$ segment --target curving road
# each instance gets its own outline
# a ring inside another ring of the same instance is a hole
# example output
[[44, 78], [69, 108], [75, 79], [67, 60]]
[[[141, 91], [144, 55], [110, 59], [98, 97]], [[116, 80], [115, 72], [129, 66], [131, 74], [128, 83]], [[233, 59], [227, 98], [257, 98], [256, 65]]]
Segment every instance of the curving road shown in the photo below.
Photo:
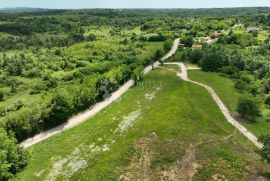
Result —
[[[127, 82], [116, 91], [108, 98], [101, 102], [95, 105], [88, 110], [75, 116], [70, 119], [65, 123], [58, 126], [54, 128], [41, 133], [36, 135], [35, 136], [24, 141], [20, 144], [23, 148], [27, 148], [32, 146], [45, 140], [59, 133], [69, 129], [78, 125], [86, 121], [108, 106], [120, 97], [125, 93], [134, 85], [134, 80], [130, 80]], [[173, 44], [172, 49], [161, 59], [164, 60], [172, 56], [176, 51], [178, 47], [180, 40], [181, 39], [176, 39]], [[144, 74], [146, 74], [153, 69], [151, 64], [144, 69]], [[161, 64], [157, 61], [152, 65], [155, 67], [159, 66]]]
[[[20, 144], [22, 147], [27, 148], [38, 143], [43, 141], [59, 133], [69, 129], [78, 125], [86, 121], [108, 106], [120, 97], [130, 89], [134, 84], [133, 80], [130, 80], [127, 82], [116, 91], [112, 95], [112, 96], [101, 102], [96, 104], [88, 110], [75, 116], [70, 119], [65, 123], [58, 126], [52, 129], [46, 131], [24, 141]], [[193, 83], [205, 88], [210, 93], [228, 122], [234, 126], [238, 130], [246, 137], [251, 141], [259, 148], [262, 148], [263, 145], [257, 141], [257, 137], [249, 131], [242, 125], [231, 116], [227, 108], [212, 88], [205, 84], [200, 83], [189, 79], [187, 73], [187, 69], [183, 63], [174, 62], [172, 63], [164, 63], [169, 64], [177, 65], [181, 68], [181, 72], [176, 73], [182, 79], [189, 82]], [[167, 59], [173, 55], [176, 51], [180, 42], [180, 39], [176, 39], [172, 47], [171, 51], [166, 54], [162, 59], [163, 60]], [[152, 65], [148, 65], [144, 70], [144, 74], [146, 74], [152, 70]], [[154, 67], [158, 67], [160, 64], [157, 60], [153, 65]]]
[[164, 64], [169, 64], [178, 65], [182, 71], [177, 73], [178, 76], [185, 81], [192, 82], [190, 83], [196, 84], [208, 90], [208, 91], [211, 95], [228, 122], [231, 124], [238, 130], [247, 138], [252, 142], [253, 142], [256, 147], [261, 148], [264, 146], [256, 140], [258, 140], [258, 139], [253, 133], [249, 131], [242, 125], [231, 116], [228, 109], [216, 93], [211, 87], [205, 84], [194, 81], [189, 79], [187, 74], [187, 70], [184, 64], [183, 63], [173, 62], [171, 63], [166, 63]]

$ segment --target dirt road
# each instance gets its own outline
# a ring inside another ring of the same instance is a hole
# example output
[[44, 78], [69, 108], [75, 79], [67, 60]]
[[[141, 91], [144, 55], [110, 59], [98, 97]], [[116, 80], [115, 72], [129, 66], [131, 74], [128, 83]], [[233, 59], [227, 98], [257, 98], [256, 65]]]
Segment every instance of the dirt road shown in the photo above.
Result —
[[231, 124], [238, 130], [246, 137], [252, 142], [253, 142], [256, 147], [261, 148], [264, 146], [256, 140], [258, 140], [258, 139], [254, 134], [249, 131], [242, 125], [231, 116], [228, 109], [216, 93], [211, 87], [205, 84], [194, 81], [189, 79], [187, 74], [187, 70], [184, 64], [182, 63], [177, 62], [174, 62], [170, 63], [165, 63], [168, 64], [178, 65], [180, 68], [181, 70], [182, 71], [176, 74], [182, 79], [189, 82], [196, 84], [208, 90], [208, 91], [211, 95], [228, 122]]
[[[58, 126], [54, 128], [41, 133], [36, 135], [35, 136], [24, 141], [20, 144], [22, 147], [27, 148], [38, 143], [43, 141], [57, 134], [80, 124], [86, 121], [108, 106], [120, 97], [125, 93], [134, 85], [134, 80], [130, 80], [127, 82], [116, 91], [108, 98], [101, 102], [96, 104], [88, 110], [75, 116], [70, 119], [65, 123]], [[166, 54], [162, 59], [163, 60], [164, 60], [172, 56], [176, 51], [178, 47], [179, 43], [179, 39], [176, 39], [172, 47], [171, 51]], [[144, 74], [146, 74], [153, 69], [151, 64], [144, 69]], [[160, 62], [156, 62], [155, 61], [154, 66], [155, 67], [159, 66]]]

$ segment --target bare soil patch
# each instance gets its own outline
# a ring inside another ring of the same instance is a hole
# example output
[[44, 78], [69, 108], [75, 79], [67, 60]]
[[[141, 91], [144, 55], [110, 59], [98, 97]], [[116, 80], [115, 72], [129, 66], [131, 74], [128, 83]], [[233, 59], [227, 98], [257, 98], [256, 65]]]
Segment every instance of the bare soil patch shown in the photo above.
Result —
[[[191, 180], [196, 171], [197, 166], [196, 161], [196, 152], [194, 146], [188, 146], [182, 143], [175, 140], [161, 140], [154, 132], [148, 137], [142, 138], [135, 143], [133, 147], [134, 153], [131, 158], [129, 165], [125, 168], [122, 169], [122, 173], [120, 177], [119, 176], [119, 181], [128, 181], [132, 180], [143, 181], [154, 181], [159, 180], [182, 181]], [[184, 150], [188, 147], [186, 151]]]

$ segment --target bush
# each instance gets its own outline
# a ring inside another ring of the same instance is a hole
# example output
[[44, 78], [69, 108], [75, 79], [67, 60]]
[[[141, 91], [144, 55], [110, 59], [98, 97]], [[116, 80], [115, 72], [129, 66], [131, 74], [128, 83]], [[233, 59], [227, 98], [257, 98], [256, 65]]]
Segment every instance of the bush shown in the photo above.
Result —
[[246, 90], [247, 90], [248, 86], [248, 85], [245, 81], [241, 80], [237, 80], [235, 83], [235, 88], [242, 92]]
[[193, 50], [195, 51], [191, 51], [190, 56], [190, 61], [193, 63], [197, 63], [195, 64], [199, 63], [199, 60], [203, 57], [203, 53], [202, 50]]
[[265, 80], [263, 87], [264, 93], [269, 93], [270, 91], [270, 79], [266, 79], [268, 80]]
[[136, 68], [133, 72], [131, 76], [135, 83], [136, 86], [141, 79], [142, 81], [143, 75], [143, 68], [144, 67], [140, 66]]
[[148, 37], [148, 41], [151, 42], [156, 42], [165, 41], [166, 39], [166, 37], [161, 34], [157, 35], [156, 35]]
[[56, 49], [55, 51], [55, 55], [60, 56], [61, 54], [61, 50], [60, 49]]
[[[41, 117], [36, 117], [33, 111], [37, 109], [36, 105], [34, 108], [27, 108], [25, 107], [16, 112], [13, 112], [7, 115], [4, 120], [5, 120], [5, 127], [7, 131], [11, 131], [15, 133], [16, 138], [18, 141], [22, 141], [32, 135], [33, 131], [33, 127], [39, 122], [40, 118]], [[34, 120], [33, 121], [33, 116], [37, 118]]]
[[222, 73], [230, 75], [234, 75], [239, 72], [239, 69], [237, 67], [233, 66], [225, 66], [223, 67], [218, 70]]
[[38, 84], [37, 84], [33, 86], [31, 91], [30, 92], [31, 95], [38, 94], [42, 92], [40, 91], [46, 90], [46, 85], [42, 83]]
[[170, 50], [173, 42], [172, 40], [166, 40], [163, 45], [163, 50], [166, 52]]
[[55, 78], [51, 78], [46, 82], [46, 86], [48, 89], [55, 88], [56, 88], [58, 84], [57, 81], [57, 79]]
[[85, 78], [80, 86], [75, 86], [71, 87], [71, 90], [73, 94], [73, 104], [76, 109], [77, 110], [81, 110], [79, 109], [88, 107], [96, 102], [96, 99], [99, 93], [96, 87], [96, 81], [95, 79], [87, 78], [86, 79]]
[[200, 64], [200, 65], [204, 71], [216, 71], [224, 66], [227, 62], [227, 58], [225, 52], [224, 54], [225, 50], [223, 47], [219, 46], [212, 46], [210, 47], [205, 49], [203, 58], [201, 59]]
[[0, 101], [3, 101], [4, 99], [4, 92], [0, 91]]
[[260, 112], [257, 104], [254, 100], [247, 98], [241, 98], [238, 103], [237, 112], [243, 117], [248, 119], [249, 120], [253, 120], [258, 116], [260, 115]]
[[158, 49], [155, 53], [154, 58], [155, 61], [160, 60], [162, 58], [163, 54], [163, 52], [162, 51]]
[[12, 134], [8, 134], [3, 128], [0, 128], [0, 156], [0, 180], [8, 180], [25, 167], [27, 163], [27, 155], [23, 150], [23, 149], [16, 145], [16, 140]]
[[193, 36], [184, 36], [184, 34], [181, 38], [181, 43], [185, 44], [185, 46], [190, 47], [192, 47], [193, 43]]
[[262, 159], [268, 161], [266, 162], [270, 163], [270, 135], [263, 135], [259, 137], [258, 141], [262, 143], [264, 145], [262, 149], [256, 152], [261, 156]]
[[37, 68], [33, 68], [33, 69], [25, 71], [23, 74], [23, 76], [29, 78], [40, 77], [42, 75], [42, 71], [41, 70]]
[[267, 98], [266, 98], [264, 103], [268, 106], [270, 107], [270, 95], [268, 95]]
[[67, 91], [60, 91], [54, 95], [52, 99], [50, 104], [51, 110], [49, 118], [50, 121], [47, 122], [49, 122], [53, 121], [53, 125], [57, 125], [62, 122], [66, 121], [73, 112], [74, 111], [73, 107], [74, 109], [72, 98]]
[[16, 59], [12, 59], [12, 61], [8, 64], [7, 69], [7, 70], [9, 74], [9, 75], [18, 76], [22, 74], [24, 67], [24, 66], [20, 60]]
[[91, 33], [90, 35], [89, 33], [89, 37], [88, 35], [87, 40], [93, 42], [91, 41], [96, 41], [96, 39], [97, 39], [95, 35]]

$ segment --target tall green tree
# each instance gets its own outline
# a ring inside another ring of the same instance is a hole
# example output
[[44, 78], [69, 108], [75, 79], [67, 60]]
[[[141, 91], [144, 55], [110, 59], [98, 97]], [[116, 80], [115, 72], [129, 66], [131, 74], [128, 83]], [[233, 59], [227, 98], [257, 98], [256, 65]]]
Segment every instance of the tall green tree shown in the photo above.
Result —
[[25, 167], [27, 163], [27, 155], [22, 148], [21, 148], [17, 145], [16, 144], [16, 140], [13, 135], [14, 134], [9, 134], [2, 128], [0, 128], [0, 180], [3, 181], [8, 180], [11, 178]]
[[166, 40], [163, 44], [163, 50], [166, 52], [168, 52], [171, 48], [173, 41], [170, 39]]
[[73, 112], [74, 110], [73, 99], [72, 97], [67, 91], [63, 90], [59, 90], [53, 97], [50, 104], [51, 106], [50, 118], [51, 118], [53, 122], [52, 124], [58, 124], [64, 121], [66, 121]]
[[216, 71], [223, 66], [228, 64], [227, 60], [228, 61], [226, 56], [224, 47], [220, 46], [209, 46], [211, 47], [207, 47], [204, 51], [204, 55], [200, 62], [200, 65], [204, 71]]
[[143, 66], [140, 66], [138, 67], [133, 71], [132, 76], [133, 81], [134, 80], [136, 86], [138, 84], [141, 79], [142, 81], [143, 75]]

